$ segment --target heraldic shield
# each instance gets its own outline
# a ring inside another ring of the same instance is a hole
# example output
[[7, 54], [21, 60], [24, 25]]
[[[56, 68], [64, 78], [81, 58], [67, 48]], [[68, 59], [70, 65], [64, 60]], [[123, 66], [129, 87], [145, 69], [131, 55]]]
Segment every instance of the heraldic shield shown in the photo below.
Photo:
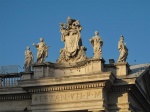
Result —
[[56, 61], [59, 63], [68, 63], [68, 62], [70, 63], [79, 61], [84, 60], [86, 59], [86, 55], [85, 54], [86, 49], [83, 45], [82, 47], [82, 42], [80, 33], [82, 29], [81, 24], [80, 26], [79, 20], [72, 19], [69, 17], [68, 16], [67, 23], [61, 23], [60, 26], [60, 31], [62, 35], [61, 34], [61, 39], [64, 43], [65, 44], [64, 49], [63, 47], [60, 51], [60, 56], [58, 60]]
[[68, 55], [73, 56], [76, 54], [77, 49], [79, 49], [79, 38], [77, 34], [75, 35], [65, 36], [65, 51], [66, 51]]

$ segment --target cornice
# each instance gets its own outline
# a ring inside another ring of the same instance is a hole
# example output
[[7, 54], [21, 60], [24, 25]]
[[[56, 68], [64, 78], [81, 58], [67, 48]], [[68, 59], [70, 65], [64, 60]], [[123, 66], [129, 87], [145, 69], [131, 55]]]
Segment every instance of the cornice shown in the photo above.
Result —
[[114, 81], [114, 85], [116, 86], [120, 86], [127, 85], [135, 84], [136, 80], [136, 78], [134, 77], [131, 78], [127, 77], [122, 78], [120, 77], [121, 78], [116, 77], [118, 78]]
[[58, 86], [53, 86], [41, 87], [27, 88], [26, 87], [27, 92], [32, 93], [36, 93], [49, 92], [64, 91], [80, 90], [83, 89], [84, 90], [85, 89], [100, 88], [106, 87], [107, 89], [109, 87], [107, 83], [105, 82], [100, 82], [96, 83], [92, 83], [80, 84], [64, 85]]
[[131, 90], [131, 86], [133, 85], [128, 85], [124, 86], [112, 86], [109, 91], [112, 92], [125, 92]]
[[77, 84], [91, 82], [98, 82], [109, 81], [113, 83], [114, 79], [115, 81], [115, 76], [110, 72], [104, 72], [104, 73], [99, 72], [97, 73], [82, 75], [71, 76], [57, 77], [50, 77], [38, 79], [36, 79], [22, 80], [18, 81], [18, 84], [22, 87], [29, 87], [44, 86], [52, 86], [57, 85], [72, 84]]
[[10, 94], [15, 94], [26, 93], [26, 91], [22, 88], [18, 86], [14, 87], [0, 87], [0, 95], [4, 95], [5, 93], [5, 95]]
[[10, 95], [0, 95], [0, 101], [5, 101], [12, 100], [10, 101], [15, 100], [15, 101], [18, 100], [23, 100], [27, 99], [25, 100], [31, 99], [31, 95], [29, 94], [12, 94]]

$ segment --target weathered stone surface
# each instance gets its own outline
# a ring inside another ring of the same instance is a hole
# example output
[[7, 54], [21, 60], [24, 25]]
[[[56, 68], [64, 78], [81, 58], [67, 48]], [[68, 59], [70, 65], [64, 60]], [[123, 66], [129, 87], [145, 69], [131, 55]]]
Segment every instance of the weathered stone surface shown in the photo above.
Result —
[[[134, 78], [135, 75], [131, 75], [129, 74], [134, 74], [138, 71], [135, 71], [135, 69], [130, 68], [130, 65], [126, 62], [116, 62], [118, 63], [108, 64], [104, 64], [104, 71], [111, 71], [115, 76], [119, 78], [122, 77], [123, 78], [124, 77], [128, 77], [128, 74], [131, 78], [133, 76]], [[143, 71], [141, 69], [139, 71]], [[141, 72], [138, 74], [143, 73]], [[139, 75], [137, 74], [136, 74], [137, 76]]]
[[[114, 112], [118, 111], [123, 112], [141, 110], [144, 112], [148, 112], [149, 108], [147, 103], [148, 97], [146, 101], [144, 96], [148, 90], [145, 84], [149, 84], [147, 80], [149, 76], [149, 68], [146, 68], [138, 73], [142, 74], [140, 79], [136, 77], [135, 73], [136, 71], [129, 72], [134, 74], [130, 74], [118, 76], [110, 71], [105, 71], [108, 70], [115, 69], [120, 66], [126, 66], [126, 63], [119, 63], [118, 65], [114, 64], [114, 67], [108, 66], [104, 71], [94, 72], [87, 74], [73, 75], [57, 77], [52, 76], [44, 78], [37, 78], [22, 80], [18, 81], [20, 87], [16, 88], [0, 88], [0, 104], [4, 107], [1, 108], [2, 112], [9, 112], [16, 111], [20, 112], [27, 108], [28, 111], [32, 110], [32, 112], [90, 112]], [[53, 66], [58, 68], [63, 66], [61, 65], [54, 65], [53, 63], [49, 63], [49, 66]], [[46, 64], [42, 64], [39, 66], [43, 67], [47, 66]], [[139, 105], [138, 101], [142, 101], [144, 103]], [[76, 64], [70, 66], [71, 68], [76, 67]], [[11, 106], [8, 108], [4, 108], [9, 104]], [[69, 68], [69, 64], [64, 67]], [[80, 65], [84, 65], [83, 63], [79, 63]], [[37, 67], [40, 65], [34, 65]], [[143, 86], [141, 88], [137, 86]], [[107, 69], [110, 67], [112, 69]], [[123, 71], [125, 68], [123, 67]], [[12, 102], [12, 104], [9, 103]]]
[[23, 80], [32, 79], [33, 77], [33, 72], [21, 72], [21, 80]]
[[[115, 78], [111, 73], [112, 72], [106, 72], [104, 73], [101, 72], [97, 73], [82, 75], [77, 75], [67, 76], [56, 78], [55, 77], [39, 79], [29, 80], [25, 80], [19, 81], [19, 84], [29, 92], [32, 93], [32, 103], [31, 108], [34, 112], [38, 112], [41, 110], [44, 112], [52, 111], [53, 112], [60, 111], [64, 111], [83, 110], [92, 110], [93, 108], [101, 110], [104, 110], [104, 107], [107, 108], [107, 106], [105, 100], [104, 102], [104, 97], [106, 101], [107, 91], [106, 93], [104, 89], [105, 88], [110, 88], [110, 86], [113, 82]], [[104, 106], [102, 105], [106, 105], [106, 106]]]
[[73, 91], [74, 90], [70, 91], [62, 92], [60, 91], [59, 93], [57, 92], [41, 94], [34, 94], [32, 98], [32, 110], [38, 110], [42, 108], [42, 110], [47, 110], [47, 108], [52, 111], [66, 111], [77, 110], [81, 110], [93, 108], [93, 105], [96, 108], [103, 108], [98, 104], [102, 104], [104, 103], [102, 98], [103, 92], [102, 94], [102, 89], [94, 88], [93, 89]]
[[102, 100], [102, 89], [92, 89], [88, 90], [74, 91], [61, 92], [57, 93], [59, 92], [48, 93], [42, 94], [34, 94], [32, 97], [32, 103], [33, 105], [38, 104], [46, 104], [61, 103], [77, 102], [85, 101], [98, 100], [100, 100], [98, 99]]
[[129, 64], [126, 62], [120, 62], [115, 64], [116, 68], [116, 76], [123, 76], [128, 75], [131, 70], [130, 71]]
[[87, 60], [79, 62], [73, 63], [63, 64], [59, 64], [49, 63], [39, 64], [33, 65], [34, 71], [34, 78], [48, 77], [52, 76], [50, 77], [60, 77], [65, 76], [78, 75], [89, 74], [98, 72], [102, 72], [104, 69], [104, 62], [106, 62], [102, 59], [87, 59]]
[[25, 100], [21, 101], [6, 101], [0, 102], [0, 112], [22, 112], [27, 108], [28, 111], [31, 110], [30, 107], [31, 100]]

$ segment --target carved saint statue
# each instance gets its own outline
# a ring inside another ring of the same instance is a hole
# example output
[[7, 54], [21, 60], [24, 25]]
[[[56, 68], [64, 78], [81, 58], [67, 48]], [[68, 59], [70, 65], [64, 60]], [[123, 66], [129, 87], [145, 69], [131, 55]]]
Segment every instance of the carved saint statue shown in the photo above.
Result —
[[33, 55], [34, 54], [30, 51], [30, 47], [28, 45], [27, 48], [25, 52], [25, 59], [24, 66], [25, 72], [27, 72], [31, 71], [31, 66], [34, 60]]
[[84, 58], [77, 59], [78, 55], [81, 55], [79, 51], [84, 49], [81, 48], [83, 47], [82, 44], [80, 32], [81, 32], [82, 28], [79, 22], [79, 20], [72, 19], [69, 17], [68, 17], [66, 25], [65, 23], [61, 23], [60, 25], [60, 29], [61, 35], [62, 33], [61, 39], [64, 43], [65, 45], [63, 49], [61, 49], [60, 54], [60, 56], [58, 60], [56, 61], [62, 63], [69, 62], [73, 62], [80, 61], [85, 59], [85, 54], [84, 54], [83, 58], [84, 56]]
[[36, 62], [39, 63], [44, 63], [46, 57], [48, 57], [48, 47], [50, 47], [45, 44], [47, 43], [45, 43], [43, 38], [40, 38], [40, 42], [38, 44], [34, 44], [33, 42], [33, 47], [34, 45], [37, 49], [38, 50], [37, 55]]
[[99, 32], [97, 31], [95, 31], [95, 36], [94, 36], [90, 39], [89, 40], [91, 43], [93, 47], [94, 53], [94, 58], [98, 58], [99, 59], [100, 58], [101, 60], [102, 56], [102, 50], [103, 42], [100, 36], [99, 37]]
[[118, 43], [118, 49], [120, 53], [120, 55], [118, 59], [118, 62], [126, 62], [126, 61], [128, 54], [128, 50], [125, 43], [124, 42], [124, 37], [121, 35], [120, 39]]

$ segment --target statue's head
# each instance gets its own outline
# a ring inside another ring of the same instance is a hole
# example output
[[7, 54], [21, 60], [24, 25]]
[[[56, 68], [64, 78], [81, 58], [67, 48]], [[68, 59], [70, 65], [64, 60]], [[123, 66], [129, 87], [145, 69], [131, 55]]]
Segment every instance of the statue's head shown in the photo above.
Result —
[[120, 40], [124, 41], [124, 38], [122, 34], [120, 37]]
[[95, 35], [99, 35], [99, 32], [97, 31], [95, 31]]
[[42, 38], [40, 38], [40, 42], [43, 42], [45, 40]]
[[30, 48], [31, 47], [27, 46], [27, 50], [30, 50]]

